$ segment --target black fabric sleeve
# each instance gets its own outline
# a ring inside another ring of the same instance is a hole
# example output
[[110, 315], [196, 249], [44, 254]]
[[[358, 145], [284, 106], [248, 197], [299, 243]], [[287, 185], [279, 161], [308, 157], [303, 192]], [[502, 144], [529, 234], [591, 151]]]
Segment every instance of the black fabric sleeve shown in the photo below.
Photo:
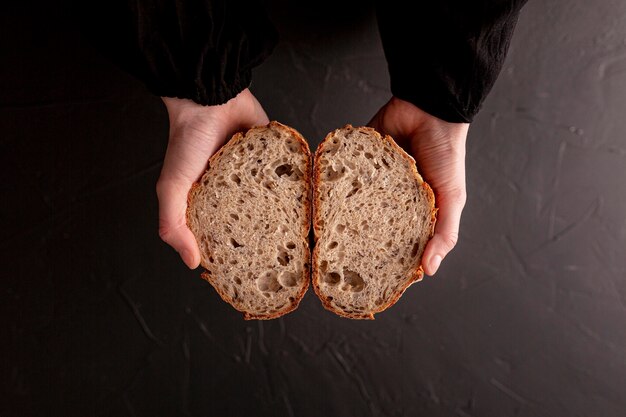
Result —
[[412, 7], [403, 6], [406, 2], [398, 0], [377, 0], [376, 5], [379, 28], [389, 69], [392, 95], [410, 102], [432, 115], [449, 122], [471, 122], [494, 83], [502, 67], [519, 13], [526, 0], [446, 0], [414, 1]]
[[81, 28], [96, 47], [118, 65], [144, 82], [150, 91], [159, 96], [187, 98], [203, 105], [222, 104], [235, 96], [250, 85], [252, 68], [264, 61], [276, 45], [278, 36], [260, 1], [226, 0], [99, 0], [75, 2], [82, 23]]

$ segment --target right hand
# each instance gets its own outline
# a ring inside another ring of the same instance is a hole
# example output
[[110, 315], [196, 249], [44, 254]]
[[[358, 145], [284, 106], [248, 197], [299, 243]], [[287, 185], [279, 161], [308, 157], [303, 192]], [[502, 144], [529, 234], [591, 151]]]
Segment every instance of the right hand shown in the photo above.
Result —
[[156, 188], [159, 204], [159, 236], [179, 253], [183, 261], [189, 268], [194, 269], [200, 264], [200, 252], [195, 238], [186, 223], [187, 195], [193, 183], [199, 179], [206, 169], [208, 160], [234, 133], [252, 127], [269, 123], [268, 117], [260, 104], [247, 88], [238, 95], [224, 104], [215, 106], [203, 106], [186, 99], [163, 98], [169, 115], [170, 128], [168, 145], [161, 173]]

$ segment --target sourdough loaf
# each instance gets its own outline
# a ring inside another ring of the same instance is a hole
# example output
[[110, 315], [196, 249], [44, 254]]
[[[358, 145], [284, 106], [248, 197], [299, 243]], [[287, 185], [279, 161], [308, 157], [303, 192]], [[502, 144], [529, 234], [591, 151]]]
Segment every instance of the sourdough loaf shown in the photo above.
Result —
[[187, 224], [195, 236], [201, 252], [201, 264], [205, 271], [202, 275], [217, 291], [224, 300], [243, 313], [245, 319], [269, 319], [281, 316], [297, 308], [309, 285], [310, 267], [308, 237], [310, 226], [311, 156], [307, 143], [298, 132], [277, 122], [272, 122], [266, 126], [253, 128], [244, 133], [238, 133], [211, 158], [206, 172], [190, 191], [188, 197]]
[[373, 319], [375, 314], [388, 308], [396, 302], [409, 285], [421, 279], [423, 275], [421, 260], [426, 245], [433, 233], [436, 217], [433, 192], [418, 173], [414, 160], [399, 147], [390, 136], [383, 137], [373, 129], [348, 125], [329, 134], [316, 151], [314, 163], [313, 210], [313, 227], [315, 238], [312, 265], [312, 284], [325, 308], [342, 316], [357, 319]]

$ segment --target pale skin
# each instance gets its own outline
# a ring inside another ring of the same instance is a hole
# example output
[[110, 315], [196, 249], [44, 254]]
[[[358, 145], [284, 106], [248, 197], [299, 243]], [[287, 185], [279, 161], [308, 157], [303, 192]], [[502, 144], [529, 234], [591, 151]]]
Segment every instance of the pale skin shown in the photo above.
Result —
[[[159, 236], [176, 250], [189, 268], [197, 268], [200, 263], [200, 252], [194, 237], [186, 225], [185, 215], [187, 202], [187, 194], [192, 184], [204, 173], [209, 159], [233, 133], [254, 126], [267, 124], [269, 120], [262, 107], [248, 88], [225, 104], [217, 106], [201, 106], [189, 100], [168, 98], [162, 98], [168, 110], [170, 122], [169, 142], [161, 174], [157, 184], [157, 194], [159, 201]], [[434, 190], [439, 211], [434, 237], [429, 242], [423, 256], [424, 271], [428, 275], [434, 275], [445, 257], [454, 247], [458, 241], [460, 218], [466, 199], [465, 170], [465, 145], [469, 124], [461, 123], [449, 123], [432, 116], [410, 103], [394, 97], [378, 111], [369, 124], [382, 133], [390, 135], [415, 158], [419, 171]]]

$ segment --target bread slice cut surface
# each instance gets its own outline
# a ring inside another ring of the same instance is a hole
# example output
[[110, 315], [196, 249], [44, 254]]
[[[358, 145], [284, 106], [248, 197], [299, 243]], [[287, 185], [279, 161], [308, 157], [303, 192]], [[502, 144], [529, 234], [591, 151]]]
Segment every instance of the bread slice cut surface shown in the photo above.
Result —
[[399, 147], [390, 136], [383, 137], [372, 128], [355, 128], [348, 125], [329, 134], [319, 147], [315, 155], [313, 203], [313, 225], [316, 242], [313, 254], [313, 287], [326, 309], [345, 317], [360, 319], [373, 319], [375, 314], [386, 309], [395, 303], [410, 284], [420, 280], [423, 275], [421, 260], [426, 245], [433, 233], [436, 217], [433, 192], [418, 173], [414, 160]]
[[310, 255], [308, 236], [310, 225], [311, 157], [307, 142], [294, 129], [272, 121], [268, 126], [252, 128], [245, 133], [238, 133], [210, 159], [207, 171], [192, 188], [188, 196], [187, 224], [195, 236], [201, 252], [201, 265], [206, 270], [202, 275], [217, 291], [224, 300], [243, 313], [245, 319], [269, 319], [281, 316], [297, 308], [309, 285]]

